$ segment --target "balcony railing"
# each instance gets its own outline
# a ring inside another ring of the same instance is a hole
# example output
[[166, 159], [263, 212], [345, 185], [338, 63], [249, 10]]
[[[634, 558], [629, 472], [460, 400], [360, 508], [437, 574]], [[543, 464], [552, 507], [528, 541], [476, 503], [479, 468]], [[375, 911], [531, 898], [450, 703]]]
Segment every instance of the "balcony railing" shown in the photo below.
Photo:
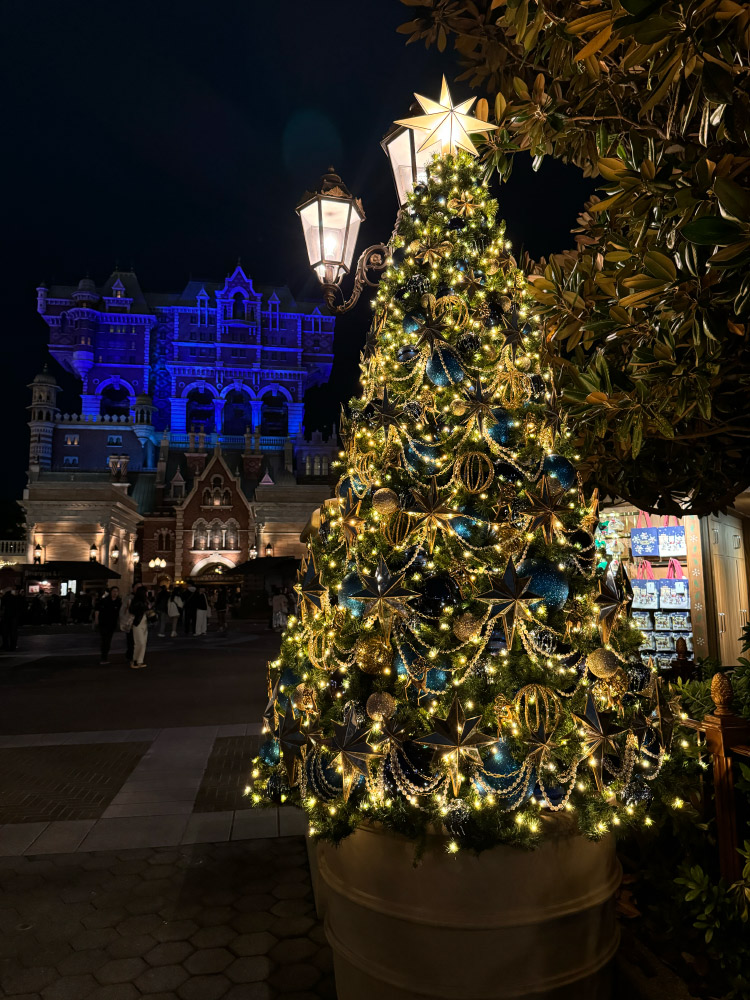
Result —
[[27, 542], [24, 540], [0, 539], [0, 557], [5, 556], [26, 556], [27, 550]]

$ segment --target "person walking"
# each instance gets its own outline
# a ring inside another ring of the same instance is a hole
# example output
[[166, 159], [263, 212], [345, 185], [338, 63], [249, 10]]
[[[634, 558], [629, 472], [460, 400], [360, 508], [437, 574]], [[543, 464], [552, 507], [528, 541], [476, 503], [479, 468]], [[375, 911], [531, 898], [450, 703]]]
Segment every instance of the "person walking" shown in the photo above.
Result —
[[272, 599], [273, 628], [278, 631], [283, 629], [287, 619], [288, 605], [286, 595], [281, 591], [277, 589]]
[[196, 592], [195, 605], [196, 612], [195, 617], [195, 636], [205, 635], [207, 631], [208, 613], [208, 602], [203, 588], [199, 587]]
[[215, 608], [217, 616], [218, 631], [226, 631], [227, 626], [226, 622], [227, 618], [227, 607], [228, 603], [227, 598], [226, 589], [222, 586], [217, 593], [215, 604]]
[[198, 592], [194, 584], [189, 584], [187, 588], [187, 594], [185, 599], [184, 614], [184, 630], [186, 635], [195, 634], [197, 603]]
[[13, 651], [17, 649], [18, 631], [19, 624], [25, 604], [23, 596], [15, 586], [4, 593], [0, 602], [0, 611], [2, 615], [2, 651]]
[[130, 613], [133, 617], [132, 624], [133, 646], [133, 657], [130, 668], [136, 669], [146, 667], [145, 657], [148, 635], [148, 594], [145, 586], [140, 584], [134, 590], [129, 609]]
[[170, 628], [170, 637], [176, 637], [177, 633], [177, 626], [183, 606], [183, 602], [179, 592], [178, 588], [173, 588], [169, 593], [167, 608], [167, 616]]
[[162, 585], [156, 597], [154, 607], [155, 612], [159, 615], [159, 626], [158, 637], [165, 637], [168, 624], [168, 606], [170, 598], [169, 592], [166, 586]]
[[98, 600], [95, 611], [95, 624], [99, 631], [101, 643], [100, 648], [101, 654], [100, 665], [108, 665], [110, 648], [114, 632], [118, 630], [120, 614], [122, 603], [117, 586], [113, 586]]

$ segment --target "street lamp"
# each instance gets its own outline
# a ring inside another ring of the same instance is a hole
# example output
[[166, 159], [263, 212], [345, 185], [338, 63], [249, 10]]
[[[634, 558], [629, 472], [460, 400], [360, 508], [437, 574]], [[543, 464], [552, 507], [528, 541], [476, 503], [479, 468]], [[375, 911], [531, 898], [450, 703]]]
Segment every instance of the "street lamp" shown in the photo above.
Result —
[[165, 569], [167, 564], [165, 559], [159, 557], [155, 557], [150, 560], [148, 564], [150, 569]]
[[324, 174], [316, 191], [306, 192], [296, 209], [301, 221], [310, 263], [323, 287], [324, 301], [332, 312], [343, 313], [356, 304], [365, 285], [376, 287], [378, 283], [367, 276], [368, 270], [382, 271], [386, 266], [389, 252], [384, 243], [369, 247], [360, 256], [356, 265], [354, 290], [349, 300], [338, 302], [338, 298], [343, 296], [339, 285], [345, 273], [349, 273], [359, 228], [365, 216], [360, 199], [354, 197], [338, 175], [330, 168], [328, 173]]
[[253, 544], [249, 552], [249, 558], [255, 560], [258, 556], [258, 552], [257, 545]]
[[396, 125], [387, 134], [381, 142], [381, 146], [388, 157], [393, 173], [400, 207], [406, 204], [408, 195], [416, 183], [426, 183], [427, 178], [426, 167], [437, 150], [439, 152], [439, 144], [434, 144], [424, 149], [420, 149], [413, 129], [408, 129], [403, 126]]
[[97, 549], [96, 545], [92, 543], [89, 552], [89, 559], [92, 563], [97, 561]]

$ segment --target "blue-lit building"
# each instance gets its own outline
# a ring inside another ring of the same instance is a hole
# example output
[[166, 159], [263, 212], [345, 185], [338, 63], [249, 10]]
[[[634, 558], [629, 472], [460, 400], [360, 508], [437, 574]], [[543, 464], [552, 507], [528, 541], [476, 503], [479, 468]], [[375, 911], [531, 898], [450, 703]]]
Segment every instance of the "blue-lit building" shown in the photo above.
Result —
[[[32, 384], [29, 484], [24, 500], [29, 526], [29, 548], [41, 545], [47, 559], [84, 557], [94, 544], [100, 561], [115, 568], [110, 555], [115, 547], [119, 572], [135, 547], [135, 523], [143, 539], [141, 556], [148, 561], [151, 548], [169, 563], [166, 575], [185, 579], [212, 554], [217, 564], [229, 565], [247, 558], [251, 549], [272, 546], [275, 555], [301, 552], [296, 537], [311, 511], [328, 493], [330, 465], [337, 446], [335, 437], [304, 436], [304, 400], [307, 389], [328, 381], [333, 361], [334, 317], [322, 312], [322, 303], [295, 301], [288, 287], [257, 287], [239, 264], [222, 283], [190, 281], [180, 293], [144, 293], [134, 272], [115, 270], [101, 287], [88, 277], [75, 286], [38, 287], [37, 310], [49, 327], [49, 352], [53, 359], [80, 381], [81, 413], [61, 413], [57, 405], [58, 388], [53, 372], [42, 373]], [[233, 504], [247, 507], [245, 517], [219, 503], [215, 530], [196, 534], [185, 519], [190, 499], [204, 494], [212, 477], [230, 489]], [[120, 508], [120, 523], [110, 523], [101, 505]], [[99, 493], [101, 499], [89, 509], [83, 497]]]

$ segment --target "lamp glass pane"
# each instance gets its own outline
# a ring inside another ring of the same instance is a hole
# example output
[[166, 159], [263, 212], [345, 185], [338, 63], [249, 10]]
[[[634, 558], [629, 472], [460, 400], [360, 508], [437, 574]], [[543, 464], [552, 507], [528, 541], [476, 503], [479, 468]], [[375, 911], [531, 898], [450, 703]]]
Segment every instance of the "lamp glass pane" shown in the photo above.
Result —
[[396, 185], [399, 204], [402, 205], [406, 203], [408, 194], [412, 188], [412, 169], [410, 136], [408, 130], [403, 130], [395, 133], [387, 142], [387, 150]]
[[300, 210], [300, 216], [302, 223], [304, 236], [310, 263], [313, 266], [319, 262], [321, 258], [321, 248], [319, 230], [319, 222], [318, 201], [316, 199]]

